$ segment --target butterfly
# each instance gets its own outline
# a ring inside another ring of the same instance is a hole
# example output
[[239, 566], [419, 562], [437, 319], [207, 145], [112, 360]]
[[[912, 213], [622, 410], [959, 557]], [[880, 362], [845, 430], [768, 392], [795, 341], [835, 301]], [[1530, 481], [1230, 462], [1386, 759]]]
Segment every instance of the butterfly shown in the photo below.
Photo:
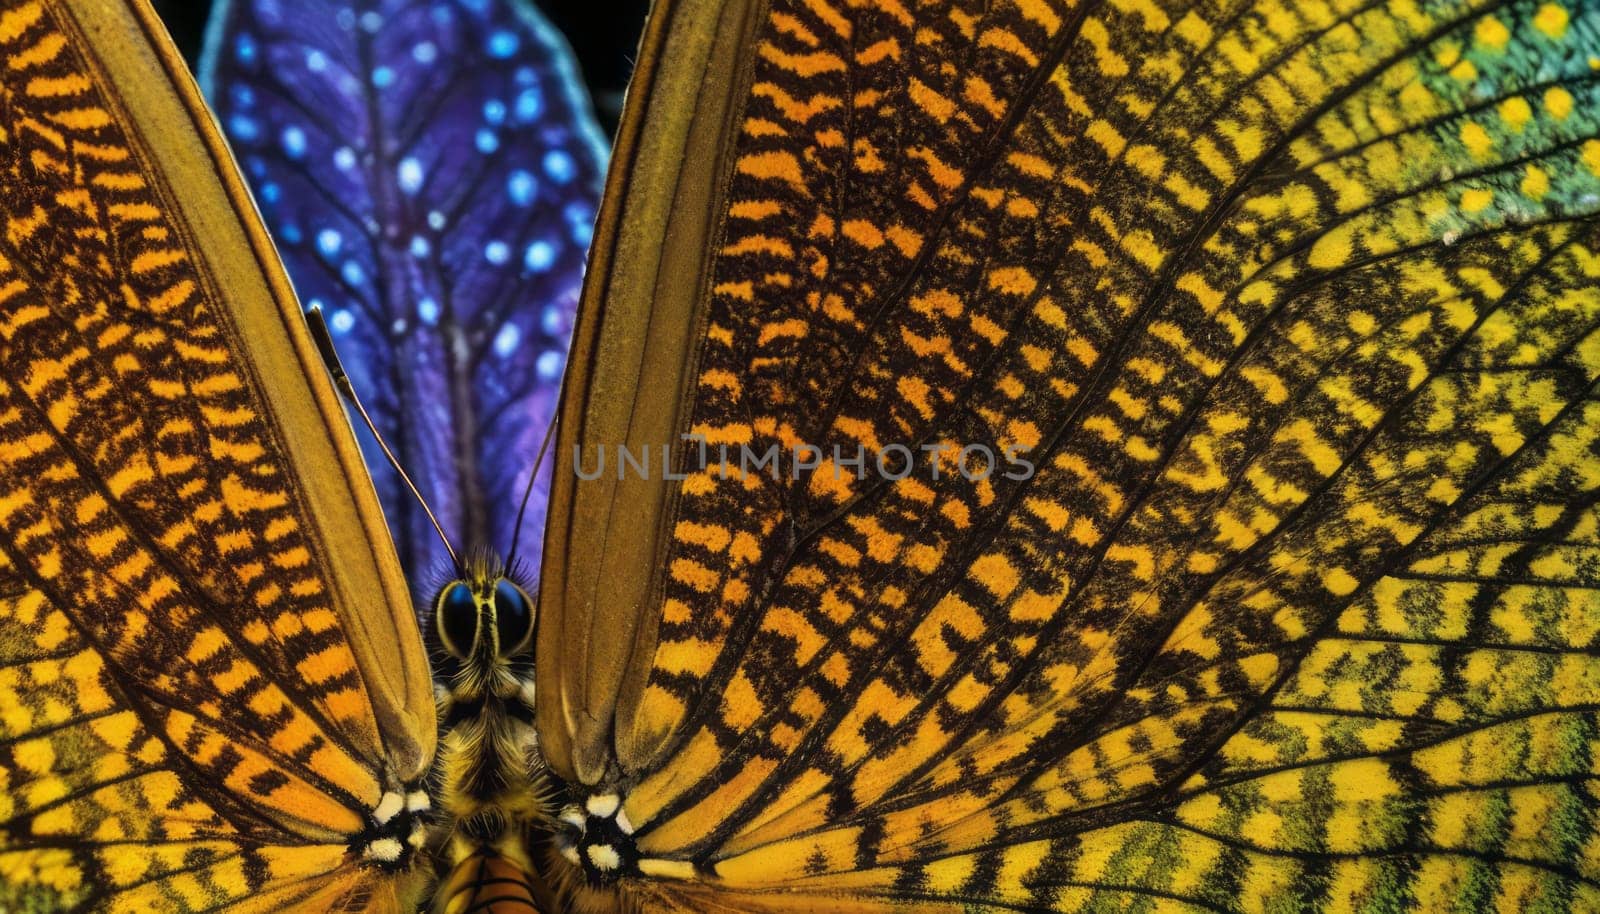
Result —
[[[1577, 3], [941, 3], [675, 0], [653, 10], [607, 180], [563, 386], [532, 646], [538, 747], [553, 779], [553, 823], [528, 841], [552, 911], [1580, 911], [1600, 909], [1594, 871], [1595, 585], [1597, 226], [1597, 11]], [[120, 910], [409, 910], [425, 897], [432, 717], [420, 637], [355, 444], [262, 231], [198, 98], [143, 6], [58, 1], [9, 6], [1, 17], [7, 198], [0, 320], [0, 515], [6, 655], [4, 877]], [[667, 444], [671, 473], [617, 463]]]

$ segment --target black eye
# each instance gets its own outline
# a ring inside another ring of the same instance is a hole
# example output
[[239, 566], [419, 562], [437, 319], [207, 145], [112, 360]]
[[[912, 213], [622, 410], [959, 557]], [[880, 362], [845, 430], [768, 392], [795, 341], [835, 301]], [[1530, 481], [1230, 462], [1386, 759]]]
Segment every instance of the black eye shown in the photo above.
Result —
[[525, 641], [531, 629], [532, 613], [528, 598], [521, 589], [503, 577], [497, 584], [494, 598], [496, 613], [496, 623], [501, 656], [508, 656], [516, 651]]
[[454, 656], [464, 659], [470, 655], [477, 634], [478, 620], [478, 606], [469, 587], [463, 581], [456, 581], [446, 586], [437, 601], [435, 625], [445, 648]]

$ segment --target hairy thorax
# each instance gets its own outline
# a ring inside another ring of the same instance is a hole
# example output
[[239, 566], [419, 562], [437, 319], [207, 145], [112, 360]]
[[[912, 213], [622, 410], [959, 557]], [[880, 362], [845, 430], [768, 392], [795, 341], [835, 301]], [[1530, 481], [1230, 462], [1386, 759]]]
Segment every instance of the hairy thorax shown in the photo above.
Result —
[[535, 883], [532, 845], [555, 821], [552, 787], [538, 750], [534, 727], [531, 604], [524, 590], [492, 559], [468, 559], [459, 578], [446, 584], [435, 603], [429, 636], [435, 651], [435, 694], [440, 731], [435, 777], [442, 826], [432, 842], [440, 864], [442, 883], [435, 896], [435, 910], [447, 913], [470, 910], [486, 892], [519, 905], [526, 898], [528, 911], [544, 893]]

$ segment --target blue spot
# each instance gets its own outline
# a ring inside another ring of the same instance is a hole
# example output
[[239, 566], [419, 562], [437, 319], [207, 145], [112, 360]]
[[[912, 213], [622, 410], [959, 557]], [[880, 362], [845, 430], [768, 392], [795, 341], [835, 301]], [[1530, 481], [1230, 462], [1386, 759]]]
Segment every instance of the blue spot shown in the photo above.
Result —
[[504, 30], [496, 30], [489, 38], [487, 42], [487, 50], [490, 56], [497, 59], [507, 59], [513, 56], [518, 49], [520, 43], [518, 38], [514, 33]]
[[498, 125], [504, 122], [507, 111], [505, 104], [498, 99], [490, 99], [483, 105], [483, 117], [488, 123]]
[[284, 128], [281, 134], [281, 141], [286, 154], [291, 158], [298, 159], [305, 153], [307, 144], [306, 136], [303, 130], [297, 126], [291, 125]]
[[520, 342], [521, 332], [514, 324], [508, 322], [502, 326], [495, 336], [492, 345], [495, 352], [503, 358], [508, 357], [515, 352]]
[[487, 243], [484, 249], [484, 256], [490, 262], [497, 265], [506, 263], [509, 258], [509, 247], [504, 241], [494, 240]]
[[230, 96], [237, 107], [247, 108], [253, 106], [255, 99], [253, 90], [247, 85], [240, 83], [236, 83], [230, 86]]
[[541, 314], [541, 328], [548, 336], [560, 336], [566, 331], [566, 316], [562, 308], [558, 305], [550, 304], [543, 308]]
[[355, 167], [356, 163], [356, 157], [354, 151], [350, 148], [346, 146], [336, 150], [333, 157], [334, 164], [341, 170], [349, 170]]
[[524, 206], [529, 205], [534, 199], [537, 189], [536, 181], [530, 173], [525, 170], [518, 169], [512, 172], [507, 181], [507, 191], [510, 198], [517, 205]]
[[417, 235], [412, 238], [409, 249], [412, 256], [419, 259], [428, 256], [431, 250], [431, 246], [428, 240], [421, 235]]
[[569, 154], [562, 150], [551, 150], [545, 154], [542, 162], [543, 168], [546, 174], [558, 183], [565, 184], [571, 181], [575, 177], [576, 171], [575, 162]]
[[396, 318], [391, 325], [391, 332], [397, 336], [401, 335], [407, 330], [408, 326], [407, 321], [403, 318]]
[[285, 223], [280, 226], [279, 232], [279, 236], [286, 244], [297, 244], [303, 239], [303, 235], [299, 225], [292, 223]]
[[425, 297], [418, 302], [418, 317], [426, 324], [433, 325], [437, 322], [439, 315], [439, 307], [436, 301], [430, 297]]
[[594, 212], [587, 203], [575, 201], [567, 205], [564, 209], [564, 216], [568, 223], [570, 233], [574, 241], [581, 246], [586, 246], [592, 238]]
[[487, 128], [480, 128], [477, 132], [475, 138], [475, 145], [482, 154], [492, 154], [499, 146], [498, 136], [491, 130]]
[[395, 73], [392, 68], [385, 66], [381, 66], [374, 69], [371, 74], [371, 82], [377, 88], [381, 89], [386, 88], [393, 84], [395, 77]]
[[356, 261], [350, 260], [344, 262], [341, 268], [341, 275], [347, 284], [354, 286], [359, 286], [364, 284], [366, 278], [363, 268]]
[[408, 195], [413, 195], [421, 189], [424, 179], [424, 172], [420, 162], [414, 157], [406, 157], [399, 162], [397, 169], [397, 182], [401, 190]]
[[257, 45], [249, 34], [240, 33], [235, 40], [235, 51], [237, 58], [241, 63], [248, 64], [253, 63], [257, 55]]
[[432, 63], [437, 57], [437, 47], [430, 41], [422, 41], [414, 46], [411, 53], [413, 58], [417, 63], [424, 64]]
[[549, 269], [554, 263], [555, 252], [554, 248], [550, 243], [541, 240], [530, 243], [525, 250], [524, 265], [531, 272], [542, 272]]
[[266, 173], [266, 166], [264, 161], [258, 156], [251, 156], [247, 159], [246, 166], [251, 175], [257, 178], [264, 178]]
[[486, 0], [461, 0], [462, 5], [475, 12], [482, 13], [486, 7]]
[[243, 142], [250, 142], [255, 140], [259, 134], [258, 126], [252, 118], [241, 114], [236, 114], [229, 120], [230, 132], [234, 139]]
[[316, 50], [310, 50], [305, 57], [305, 64], [308, 69], [313, 72], [321, 72], [325, 71], [328, 65], [328, 58], [323, 52]]
[[534, 71], [531, 67], [524, 66], [518, 68], [514, 75], [515, 82], [520, 85], [533, 85], [536, 81], [536, 75]]
[[362, 14], [360, 18], [361, 27], [370, 34], [375, 33], [383, 26], [383, 18], [381, 14], [375, 11], [367, 11]]
[[540, 354], [536, 362], [536, 370], [539, 377], [546, 381], [553, 381], [560, 376], [562, 368], [562, 356], [558, 351], [548, 350]]
[[336, 21], [340, 28], [348, 31], [353, 29], [356, 24], [356, 17], [354, 11], [346, 7], [338, 10], [336, 14]]
[[434, 6], [431, 10], [431, 15], [437, 25], [444, 26], [449, 24], [452, 18], [452, 11], [449, 5], [442, 3]]
[[446, 224], [446, 219], [443, 213], [436, 210], [428, 212], [427, 219], [428, 225], [435, 230], [442, 230]]
[[333, 331], [339, 333], [347, 333], [353, 328], [355, 321], [354, 317], [348, 309], [338, 309], [330, 315], [328, 322]]
[[281, 193], [281, 188], [275, 183], [267, 183], [261, 185], [259, 193], [264, 202], [270, 204], [274, 204], [280, 199]]
[[342, 237], [336, 229], [326, 228], [318, 232], [316, 243], [318, 250], [330, 257], [338, 253], [342, 246]]
[[530, 122], [536, 120], [542, 112], [543, 108], [542, 93], [537, 87], [526, 89], [519, 93], [514, 103], [514, 110], [516, 118], [523, 122]]

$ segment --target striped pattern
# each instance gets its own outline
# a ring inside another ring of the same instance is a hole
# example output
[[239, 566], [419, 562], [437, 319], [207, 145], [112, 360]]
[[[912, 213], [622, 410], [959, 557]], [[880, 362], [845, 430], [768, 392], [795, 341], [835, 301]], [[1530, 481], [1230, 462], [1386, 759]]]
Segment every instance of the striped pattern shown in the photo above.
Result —
[[218, 280], [197, 267], [188, 228], [172, 219], [169, 188], [134, 139], [66, 11], [49, 3], [11, 1], [0, 9], [0, 276], [0, 667], [0, 874], [14, 885], [39, 886], [100, 910], [133, 912], [331, 910], [379, 910], [394, 904], [394, 885], [352, 857], [390, 780], [371, 703], [328, 593], [328, 567], [306, 530], [305, 509], [249, 368], [249, 355], [223, 307]]
[[[1600, 11], [1577, 3], [1157, 2], [773, 0], [745, 53], [752, 73], [728, 159], [731, 183], [709, 280], [687, 428], [717, 447], [911, 448], [917, 467], [901, 481], [782, 466], [782, 480], [698, 472], [680, 484], [657, 601], [641, 610], [660, 622], [648, 686], [618, 720], [612, 771], [587, 790], [620, 793], [640, 864], [616, 881], [592, 878], [585, 899], [629, 898], [646, 909], [857, 910], [1263, 911], [1563, 911], [1600, 909], [1595, 790], [1600, 462], [1600, 139]], [[1025, 453], [1037, 472], [972, 480], [953, 470], [964, 444]]]
[[492, 851], [485, 851], [460, 861], [448, 875], [443, 878], [435, 893], [434, 910], [444, 914], [539, 914], [540, 908], [535, 905], [534, 892], [522, 865]]

